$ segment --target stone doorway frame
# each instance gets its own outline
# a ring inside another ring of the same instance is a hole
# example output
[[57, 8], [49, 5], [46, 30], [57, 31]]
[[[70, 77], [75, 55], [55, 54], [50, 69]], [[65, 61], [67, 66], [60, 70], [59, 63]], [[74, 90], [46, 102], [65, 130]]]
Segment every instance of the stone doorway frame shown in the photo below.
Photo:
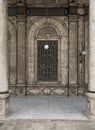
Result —
[[[27, 84], [33, 84], [33, 83], [35, 84], [37, 80], [34, 74], [35, 74], [35, 68], [34, 70], [35, 62], [35, 56], [33, 55], [36, 55], [35, 50], [35, 45], [37, 44], [37, 40], [39, 40], [39, 38], [37, 36], [39, 31], [42, 27], [46, 26], [46, 22], [48, 22], [48, 19], [45, 17], [36, 17], [36, 21], [34, 16], [34, 23], [32, 23], [32, 25], [29, 26], [29, 31], [27, 35], [28, 35], [28, 40], [27, 38], [28, 43], [26, 44], [28, 44], [27, 49], [27, 73], [28, 71], [27, 76]], [[64, 77], [62, 74], [63, 71], [68, 73], [68, 71], [64, 71], [64, 68], [67, 69], [68, 64], [67, 62], [63, 62], [61, 61], [66, 61], [66, 60], [68, 57], [68, 28], [66, 24], [62, 20], [57, 18], [58, 17], [50, 17], [49, 20], [49, 26], [55, 29], [58, 35], [58, 37], [56, 38], [51, 38], [48, 40], [58, 40], [59, 44], [60, 44], [59, 49], [60, 53], [62, 50], [62, 56], [59, 56], [60, 59], [61, 57], [59, 70], [60, 76], [59, 75], [60, 79], [59, 77], [59, 83], [64, 84], [66, 84], [64, 78], [66, 79], [68, 74], [64, 74]], [[31, 25], [31, 22], [33, 22], [33, 18], [31, 19], [30, 17], [29, 21], [31, 21], [30, 23]], [[29, 62], [33, 63], [34, 61], [34, 65], [29, 63]], [[44, 38], [42, 38], [42, 40], [47, 40]]]
[[[35, 49], [35, 62], [34, 60], [35, 68], [35, 77], [34, 75], [36, 84], [40, 85], [41, 84], [48, 85], [46, 84], [58, 85], [60, 83], [61, 79], [61, 68], [60, 70], [61, 66], [61, 40], [58, 35], [58, 31], [54, 28], [53, 29], [52, 25], [48, 25], [48, 28], [52, 28], [53, 30], [54, 31], [55, 31], [56, 36], [52, 36], [51, 38], [51, 36], [48, 38], [42, 36], [40, 39], [39, 33], [42, 29], [47, 27], [47, 25], [41, 25], [38, 29], [36, 33], [36, 39], [34, 39]], [[37, 79], [37, 43], [39, 40], [46, 41], [44, 40], [56, 41], [54, 40], [58, 41], [58, 81], [56, 82], [47, 82], [49, 83], [45, 82], [38, 82]], [[48, 22], [48, 21], [49, 20], [45, 21]]]
[[61, 55], [60, 48], [60, 39], [56, 39], [58, 38], [54, 39], [49, 39], [47, 40], [53, 41], [57, 41], [58, 47], [58, 69], [57, 67], [58, 71], [58, 81], [54, 82], [41, 82], [37, 81], [37, 41], [41, 40], [39, 41], [44, 41], [47, 39], [38, 39], [36, 40], [35, 49], [35, 76], [36, 82], [39, 86], [41, 84], [48, 85], [46, 84], [58, 85], [60, 83], [61, 77], [60, 64], [60, 55], [61, 57], [60, 53]]

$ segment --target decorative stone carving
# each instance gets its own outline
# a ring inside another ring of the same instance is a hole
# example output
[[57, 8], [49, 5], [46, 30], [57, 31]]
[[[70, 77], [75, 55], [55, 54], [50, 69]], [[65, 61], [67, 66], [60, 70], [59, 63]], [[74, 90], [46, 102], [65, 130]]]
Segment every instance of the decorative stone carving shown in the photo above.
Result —
[[[35, 25], [31, 25], [31, 27], [28, 31], [30, 32], [26, 35], [28, 36], [27, 57], [27, 82], [28, 84], [32, 84], [36, 81], [37, 83], [35, 76], [35, 70], [36, 72], [34, 65], [35, 62], [34, 62], [36, 59], [34, 51], [34, 49], [36, 53], [35, 47], [36, 45], [37, 43], [37, 42], [35, 38], [37, 38], [37, 35], [41, 27], [42, 28], [43, 26], [47, 26], [46, 21], [48, 22], [48, 19], [44, 18], [43, 18], [38, 21], [33, 24]], [[59, 22], [59, 19], [55, 18], [57, 19], [53, 18], [49, 18], [49, 26], [56, 29], [56, 31], [58, 35], [58, 36], [62, 36], [61, 40], [60, 38], [59, 40], [59, 44], [60, 46], [60, 42], [64, 44], [61, 44], [61, 49], [62, 47], [61, 53], [62, 51], [62, 56], [61, 58], [63, 59], [60, 59], [59, 67], [58, 70], [59, 68], [59, 79], [62, 83], [62, 84], [67, 84], [65, 83], [68, 82], [63, 80], [65, 79], [68, 79], [66, 78], [68, 74], [66, 70], [65, 74], [63, 78], [63, 75], [60, 73], [63, 72], [63, 69], [69, 69], [67, 68], [68, 64], [67, 60], [68, 56], [67, 48], [68, 44], [67, 45], [68, 41], [67, 39], [68, 35], [67, 30], [68, 29], [65, 23], [64, 22], [64, 26], [60, 23], [61, 19]], [[63, 66], [61, 71], [60, 69], [61, 69], [60, 66], [61, 65]], [[62, 76], [62, 81], [61, 78], [61, 74]], [[28, 20], [31, 21], [31, 20], [32, 19]], [[35, 46], [34, 46], [34, 44], [35, 42]], [[60, 52], [59, 56], [61, 54]], [[60, 56], [58, 57], [60, 58]], [[63, 81], [65, 82], [64, 83], [63, 82]]]
[[45, 95], [50, 95], [50, 91], [51, 93], [50, 89], [52, 88], [48, 89], [50, 88], [45, 88], [43, 92], [44, 92]]
[[71, 87], [69, 90], [69, 96], [77, 96], [77, 88], [75, 87]]
[[71, 87], [67, 86], [62, 86], [64, 87], [60, 86], [62, 87], [58, 86], [39, 86], [41, 85], [37, 86], [33, 86], [29, 85], [28, 87], [27, 85], [26, 94], [27, 95], [58, 95], [62, 96], [60, 95], [69, 96], [84, 96], [84, 95], [86, 91], [84, 90], [88, 88], [84, 87], [86, 88], [81, 87], [81, 89], [79, 85], [79, 87], [77, 86], [69, 86]]
[[80, 96], [85, 96], [86, 91], [87, 93], [87, 88], [88, 86], [81, 87], [81, 86], [77, 88], [77, 95]]
[[[19, 95], [21, 91], [23, 94], [27, 93], [36, 95], [41, 94], [47, 94], [45, 93], [44, 92], [45, 88], [41, 84], [37, 91], [37, 82], [35, 73], [36, 71], [35, 67], [36, 63], [36, 51], [35, 47], [37, 39], [38, 34], [39, 35], [39, 39], [43, 38], [44, 36], [40, 35], [43, 33], [43, 35], [46, 34], [44, 29], [42, 32], [42, 28], [46, 29], [45, 28], [46, 25], [49, 25], [49, 31], [53, 28], [54, 30], [50, 35], [56, 31], [55, 37], [58, 37], [61, 50], [59, 59], [60, 63], [59, 68], [59, 79], [58, 86], [50, 87], [48, 91], [49, 94], [58, 95], [84, 95], [85, 91], [85, 83], [88, 84], [88, 40], [89, 42], [88, 35], [88, 17], [87, 12], [85, 16], [84, 17], [86, 7], [83, 6], [84, 3], [87, 3], [88, 0], [77, 0], [78, 4], [78, 7], [76, 6], [77, 4], [76, 3], [72, 9], [78, 10], [78, 15], [69, 16], [56, 16], [48, 17], [48, 18], [40, 16], [26, 17], [25, 15], [21, 16], [19, 14], [16, 18], [15, 16], [9, 17], [9, 21], [8, 25], [9, 35], [10, 53], [10, 63], [9, 68], [10, 72], [9, 75], [10, 93], [13, 95]], [[39, 1], [27, 0], [26, 1], [27, 4], [30, 8], [36, 6], [44, 7], [46, 5], [37, 4], [40, 3], [45, 3], [41, 0]], [[85, 49], [87, 53], [86, 57], [84, 58], [78, 55], [76, 51], [77, 50], [81, 52], [82, 48], [81, 49], [82, 44], [85, 44]], [[62, 3], [67, 4], [68, 4], [68, 1], [64, 0], [59, 0], [55, 3], [60, 3], [63, 7]], [[16, 33], [19, 36], [18, 41], [18, 47], [16, 50], [16, 37], [17, 39]], [[82, 59], [83, 63], [85, 59], [85, 64], [86, 65], [79, 63], [78, 59]], [[27, 36], [21, 36], [21, 33], [17, 33], [21, 31], [25, 35], [27, 31]], [[76, 40], [78, 40], [78, 46], [74, 45], [75, 41]], [[69, 40], [69, 33], [71, 33], [72, 38], [71, 39], [73, 40]], [[21, 7], [26, 6], [25, 4], [18, 4], [18, 6], [23, 6]], [[71, 23], [71, 28], [69, 31], [68, 24], [69, 22], [69, 26]], [[8, 0], [11, 2], [10, 3], [14, 3], [13, 0]], [[81, 78], [77, 77], [77, 73], [79, 74]], [[54, 1], [50, 1], [52, 4], [51, 3], [52, 6]], [[27, 25], [22, 23], [26, 22], [27, 20]], [[68, 22], [68, 18], [72, 21]], [[72, 79], [72, 83], [68, 81]], [[64, 88], [60, 90], [60, 86]], [[69, 41], [72, 42], [69, 46]], [[17, 25], [18, 23], [19, 27], [17, 29]], [[36, 89], [35, 91], [34, 86], [35, 84]], [[23, 0], [21, 1], [17, 1], [19, 2], [23, 2]], [[76, 31], [76, 32], [72, 33], [72, 31]], [[71, 62], [73, 58], [74, 62]], [[77, 80], [81, 80], [78, 83]], [[77, 29], [78, 31], [78, 36], [77, 34]], [[57, 6], [55, 5], [54, 5], [55, 8]], [[69, 55], [68, 51], [70, 51]], [[47, 91], [48, 87], [46, 87]], [[75, 85], [75, 87], [72, 86]], [[88, 4], [87, 7], [88, 9]], [[78, 22], [78, 27], [77, 25]], [[23, 63], [23, 68], [22, 66]], [[71, 75], [69, 74], [72, 73]], [[31, 87], [28, 86], [30, 85]], [[12, 8], [12, 4], [11, 5]]]

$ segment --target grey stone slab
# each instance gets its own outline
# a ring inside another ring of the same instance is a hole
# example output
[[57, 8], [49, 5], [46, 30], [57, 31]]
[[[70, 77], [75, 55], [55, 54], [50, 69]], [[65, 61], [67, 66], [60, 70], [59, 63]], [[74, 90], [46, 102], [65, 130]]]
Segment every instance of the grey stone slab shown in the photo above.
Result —
[[81, 97], [74, 97], [56, 96], [32, 96], [28, 97], [14, 97], [10, 99], [10, 112], [8, 117], [6, 118], [9, 119], [61, 119], [82, 120], [87, 120], [87, 117], [85, 116], [86, 106], [86, 102], [85, 98]]

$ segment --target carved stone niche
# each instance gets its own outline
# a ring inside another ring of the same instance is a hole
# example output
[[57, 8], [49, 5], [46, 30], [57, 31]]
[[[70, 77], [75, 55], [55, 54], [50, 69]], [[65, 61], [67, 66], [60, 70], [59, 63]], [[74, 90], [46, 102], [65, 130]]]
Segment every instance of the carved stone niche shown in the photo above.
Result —
[[[28, 30], [27, 47], [27, 88], [26, 92], [27, 94], [40, 95], [38, 94], [45, 95], [63, 95], [61, 94], [67, 95], [67, 89], [69, 88], [60, 88], [60, 84], [65, 85], [67, 84], [68, 80], [68, 61], [67, 63], [68, 55], [68, 23], [67, 25], [68, 20], [67, 17], [48, 17], [48, 19], [44, 17], [34, 17], [34, 20], [33, 17], [29, 17], [28, 20]], [[37, 77], [37, 41], [40, 40], [46, 40], [47, 37], [47, 40], [57, 40], [58, 42], [58, 51], [59, 49], [58, 58], [58, 80], [55, 81], [57, 82], [38, 82]]]

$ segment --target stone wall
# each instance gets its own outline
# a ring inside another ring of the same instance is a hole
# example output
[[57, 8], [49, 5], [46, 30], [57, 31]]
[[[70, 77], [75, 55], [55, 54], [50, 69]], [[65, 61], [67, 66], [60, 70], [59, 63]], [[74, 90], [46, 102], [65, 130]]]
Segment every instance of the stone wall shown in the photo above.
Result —
[[[13, 95], [67, 95], [84, 95], [86, 91], [88, 83], [88, 40], [89, 42], [88, 35], [88, 31], [89, 33], [88, 26], [88, 19], [87, 6], [83, 5], [82, 1], [81, 0], [81, 5], [73, 6], [77, 7], [78, 14], [74, 13], [71, 5], [71, 11], [69, 15], [65, 16], [49, 16], [48, 18], [44, 16], [27, 16], [23, 15], [11, 16], [8, 17], [8, 53], [9, 79], [9, 83], [10, 93]], [[44, 83], [40, 84], [37, 81], [37, 75], [36, 70], [37, 72], [36, 51], [37, 35], [41, 28], [48, 25], [49, 27], [54, 28], [57, 33], [58, 37], [57, 36], [59, 46], [58, 63], [59, 61], [58, 70], [58, 81], [55, 85], [55, 83], [45, 84]], [[86, 56], [81, 52], [83, 52], [86, 51]], [[27, 0], [27, 2], [31, 2], [29, 1]]]

